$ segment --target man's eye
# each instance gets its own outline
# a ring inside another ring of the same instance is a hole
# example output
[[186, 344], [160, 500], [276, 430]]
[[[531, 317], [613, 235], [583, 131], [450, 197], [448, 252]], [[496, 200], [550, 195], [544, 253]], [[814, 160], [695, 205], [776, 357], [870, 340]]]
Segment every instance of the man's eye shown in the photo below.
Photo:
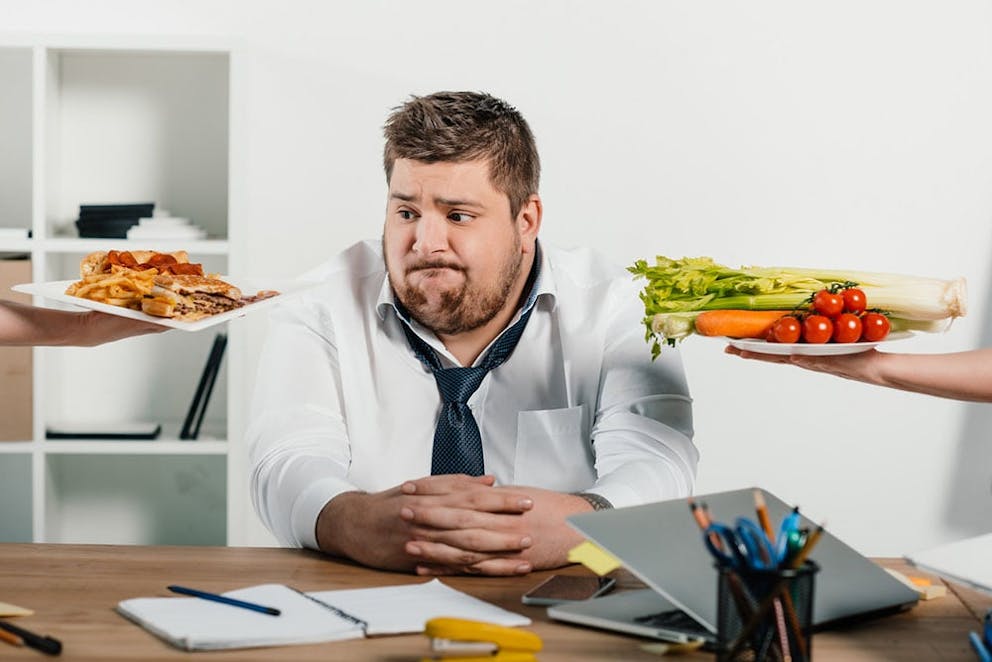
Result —
[[453, 212], [448, 215], [449, 219], [457, 223], [464, 223], [470, 221], [473, 217], [469, 214]]
[[415, 214], [409, 210], [398, 210], [398, 214], [402, 220], [412, 220], [415, 218]]

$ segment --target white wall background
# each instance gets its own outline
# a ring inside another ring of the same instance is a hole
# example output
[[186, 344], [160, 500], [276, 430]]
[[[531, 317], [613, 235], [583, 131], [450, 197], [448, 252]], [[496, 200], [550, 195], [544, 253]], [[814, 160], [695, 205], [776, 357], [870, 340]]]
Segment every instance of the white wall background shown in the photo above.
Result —
[[[389, 110], [410, 95], [445, 89], [485, 90], [509, 100], [529, 119], [543, 155], [544, 238], [565, 245], [595, 244], [624, 264], [655, 255], [709, 255], [724, 263], [840, 267], [968, 278], [971, 310], [947, 335], [914, 338], [900, 345], [905, 351], [942, 352], [992, 344], [989, 306], [992, 296], [992, 4], [976, 0], [939, 2], [912, 0], [702, 2], [515, 0], [492, 3], [431, 0], [338, 2], [253, 0], [0, 1], [0, 30], [49, 33], [204, 35], [237, 38], [244, 54], [235, 77], [240, 162], [231, 166], [242, 198], [231, 205], [245, 225], [232, 230], [254, 275], [293, 276], [360, 238], [379, 235], [384, 203], [380, 127]], [[682, 345], [696, 408], [700, 492], [760, 484], [828, 523], [837, 534], [867, 554], [892, 556], [992, 528], [992, 408], [884, 390], [779, 366], [757, 365], [723, 355], [721, 344], [697, 337]], [[247, 320], [252, 348], [264, 336], [264, 320]], [[240, 542], [269, 541], [260, 531]]]

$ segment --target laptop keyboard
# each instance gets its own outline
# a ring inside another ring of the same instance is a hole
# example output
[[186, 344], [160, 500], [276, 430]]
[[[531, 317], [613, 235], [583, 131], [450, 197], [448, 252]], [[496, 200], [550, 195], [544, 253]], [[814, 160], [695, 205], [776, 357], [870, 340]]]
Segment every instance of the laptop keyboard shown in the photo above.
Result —
[[710, 636], [711, 633], [700, 625], [687, 614], [683, 610], [669, 610], [637, 617], [633, 621], [645, 626], [676, 630], [687, 634], [701, 636]]

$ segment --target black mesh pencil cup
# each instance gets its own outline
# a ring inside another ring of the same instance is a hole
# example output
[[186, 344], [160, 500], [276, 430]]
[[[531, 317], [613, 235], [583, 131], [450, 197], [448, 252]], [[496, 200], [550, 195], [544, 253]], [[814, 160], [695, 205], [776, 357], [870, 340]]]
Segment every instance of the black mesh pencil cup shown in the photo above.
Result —
[[718, 607], [717, 662], [751, 662], [778, 661], [805, 662], [811, 659], [812, 619], [815, 577], [819, 567], [814, 561], [807, 561], [797, 568], [783, 568], [766, 570], [736, 569], [718, 564]]

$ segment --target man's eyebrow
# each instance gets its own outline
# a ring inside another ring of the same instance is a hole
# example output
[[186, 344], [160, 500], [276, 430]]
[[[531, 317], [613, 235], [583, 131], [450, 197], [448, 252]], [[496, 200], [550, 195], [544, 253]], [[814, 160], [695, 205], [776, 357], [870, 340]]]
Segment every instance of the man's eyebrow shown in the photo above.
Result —
[[435, 203], [443, 206], [452, 207], [465, 207], [467, 206], [480, 208], [484, 206], [482, 203], [467, 199], [453, 199], [437, 197], [433, 199]]
[[[462, 199], [435, 197], [432, 201], [438, 205], [448, 207], [469, 207], [482, 208], [485, 206], [480, 202], [468, 199]], [[419, 200], [419, 195], [396, 191], [390, 194], [390, 199], [395, 199], [406, 202], [415, 202]]]

